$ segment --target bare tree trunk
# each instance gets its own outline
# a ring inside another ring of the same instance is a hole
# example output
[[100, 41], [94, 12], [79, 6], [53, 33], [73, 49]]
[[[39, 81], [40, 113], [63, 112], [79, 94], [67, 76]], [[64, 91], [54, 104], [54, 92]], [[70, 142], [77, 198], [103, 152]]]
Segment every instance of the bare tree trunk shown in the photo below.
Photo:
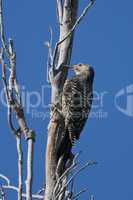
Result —
[[[50, 62], [48, 62], [50, 66], [49, 73], [49, 78], [51, 85], [52, 94], [51, 99], [51, 106], [52, 104], [51, 113], [51, 119], [49, 124], [47, 145], [46, 154], [46, 187], [44, 199], [47, 200], [61, 200], [65, 199], [65, 193], [68, 173], [63, 176], [63, 180], [60, 183], [59, 187], [57, 191], [55, 191], [55, 186], [58, 182], [60, 178], [65, 171], [70, 166], [73, 159], [73, 154], [72, 156], [71, 150], [72, 146], [68, 136], [64, 134], [64, 120], [61, 113], [61, 96], [66, 78], [67, 78], [68, 72], [70, 62], [71, 58], [73, 44], [74, 32], [78, 24], [79, 24], [93, 4], [95, 0], [90, 0], [88, 4], [83, 11], [79, 18], [77, 18], [77, 13], [79, 1], [77, 0], [57, 0], [57, 8], [59, 23], [60, 32], [59, 41], [56, 43], [54, 53], [52, 53], [51, 47], [51, 43], [48, 44]], [[61, 193], [59, 190], [62, 188]], [[55, 193], [58, 191], [58, 194]]]
[[[60, 109], [61, 102], [60, 95], [62, 91], [64, 83], [66, 79], [67, 75], [67, 71], [63, 67], [61, 68], [62, 65], [68, 65], [70, 62], [72, 50], [73, 38], [73, 34], [75, 33], [73, 33], [59, 46], [58, 51], [58, 57], [56, 65], [54, 81], [51, 83], [52, 91], [52, 105], [55, 105], [54, 110], [52, 113], [52, 117], [49, 125], [48, 136], [47, 144], [46, 157], [46, 190], [44, 199], [47, 200], [52, 200], [54, 188], [57, 181], [56, 173], [57, 171], [57, 167], [59, 159], [57, 153], [57, 147], [59, 144], [59, 138], [61, 138], [63, 133], [63, 124], [62, 117], [58, 111], [58, 109]], [[59, 18], [60, 36], [60, 40], [62, 40], [70, 31], [76, 20], [77, 14], [78, 4], [78, 0], [65, 0], [63, 5], [60, 7], [58, 3], [61, 3], [61, 1], [57, 1], [58, 10], [59, 14], [58, 16]], [[58, 80], [56, 80], [57, 75], [58, 76]], [[61, 168], [63, 167], [64, 168], [66, 166], [61, 166]], [[56, 74], [56, 70], [57, 68], [57, 73]], [[60, 71], [59, 73], [58, 71], [59, 69]]]

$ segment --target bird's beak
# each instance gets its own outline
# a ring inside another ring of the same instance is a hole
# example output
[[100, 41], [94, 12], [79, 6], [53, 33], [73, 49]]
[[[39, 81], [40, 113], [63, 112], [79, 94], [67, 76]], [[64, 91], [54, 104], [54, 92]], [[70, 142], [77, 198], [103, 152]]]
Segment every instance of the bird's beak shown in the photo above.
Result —
[[63, 67], [69, 68], [67, 69], [73, 70], [74, 69], [74, 65], [66, 65]]

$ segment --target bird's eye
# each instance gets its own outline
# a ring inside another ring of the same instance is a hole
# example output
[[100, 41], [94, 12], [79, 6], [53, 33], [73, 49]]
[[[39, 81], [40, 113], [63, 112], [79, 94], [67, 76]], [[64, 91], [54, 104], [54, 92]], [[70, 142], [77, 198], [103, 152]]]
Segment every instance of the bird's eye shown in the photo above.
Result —
[[81, 62], [79, 65], [80, 66], [82, 66]]

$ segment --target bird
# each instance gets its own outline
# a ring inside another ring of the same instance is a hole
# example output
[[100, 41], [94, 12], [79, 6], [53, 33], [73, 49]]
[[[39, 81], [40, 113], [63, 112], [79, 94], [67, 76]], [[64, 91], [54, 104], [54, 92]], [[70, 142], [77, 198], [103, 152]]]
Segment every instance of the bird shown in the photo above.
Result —
[[80, 135], [86, 123], [89, 114], [91, 109], [93, 96], [93, 86], [94, 74], [94, 70], [92, 66], [88, 64], [78, 63], [80, 64], [73, 65], [72, 67], [75, 73], [76, 74], [72, 77], [67, 79], [65, 82], [62, 93], [62, 114], [64, 118], [65, 126], [64, 130], [65, 134], [68, 134], [72, 145], [80, 138]]

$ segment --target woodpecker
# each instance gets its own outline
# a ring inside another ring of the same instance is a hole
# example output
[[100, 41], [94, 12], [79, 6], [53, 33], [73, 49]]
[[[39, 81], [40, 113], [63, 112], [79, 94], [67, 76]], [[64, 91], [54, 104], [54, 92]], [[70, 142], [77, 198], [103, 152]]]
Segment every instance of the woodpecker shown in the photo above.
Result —
[[90, 65], [86, 64], [80, 64], [74, 65], [71, 67], [75, 70], [75, 75], [71, 78], [67, 79], [64, 85], [62, 95], [62, 113], [64, 118], [65, 124], [65, 134], [69, 134], [69, 138], [72, 144], [74, 144], [76, 140], [78, 140], [87, 120], [89, 113], [91, 109], [93, 94], [93, 86], [94, 74], [94, 70]]

